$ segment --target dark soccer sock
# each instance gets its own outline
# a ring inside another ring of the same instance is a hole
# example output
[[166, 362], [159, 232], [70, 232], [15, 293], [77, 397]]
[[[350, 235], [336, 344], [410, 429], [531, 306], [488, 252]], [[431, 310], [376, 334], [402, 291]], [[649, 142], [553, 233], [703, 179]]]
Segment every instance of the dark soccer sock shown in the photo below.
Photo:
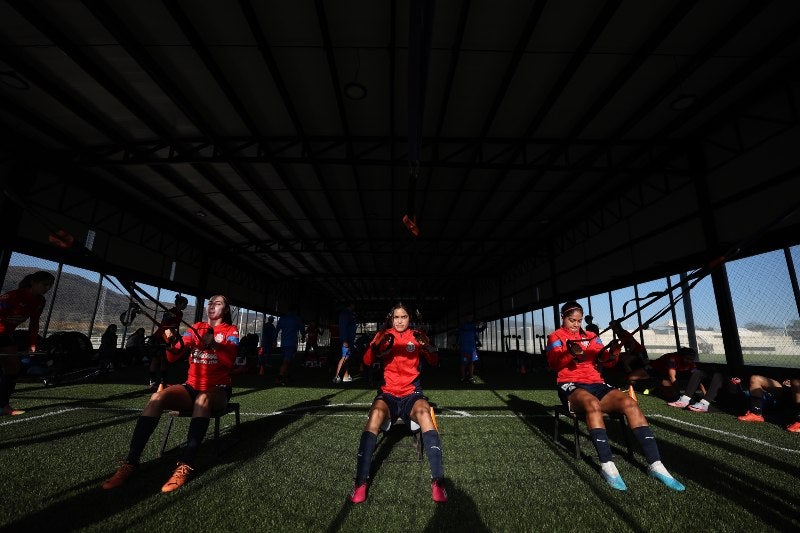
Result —
[[718, 372], [715, 372], [712, 378], [710, 383], [706, 394], [704, 399], [710, 402], [714, 401], [722, 386], [722, 374]]
[[611, 461], [613, 456], [608, 438], [607, 433], [605, 428], [596, 428], [594, 429], [590, 429], [589, 434], [591, 440], [595, 448], [601, 463]]
[[631, 429], [634, 435], [635, 435], [645, 455], [648, 464], [651, 464], [656, 461], [660, 461], [660, 454], [655, 437], [652, 432], [651, 428], [647, 425]]
[[750, 399], [750, 410], [753, 414], [760, 415], [762, 414], [763, 402], [763, 397], [759, 396], [755, 396], [751, 394]]
[[368, 431], [364, 431], [361, 437], [357, 457], [357, 470], [356, 483], [360, 485], [368, 480], [370, 472], [372, 455], [376, 446], [378, 436]]
[[684, 394], [690, 398], [691, 398], [698, 389], [700, 385], [701, 381], [705, 376], [704, 372], [698, 369], [692, 372], [689, 378]]
[[187, 438], [187, 444], [184, 450], [182, 458], [182, 462], [192, 465], [199, 448], [206, 434], [210, 422], [210, 418], [202, 417], [194, 417], [190, 420]]
[[157, 426], [159, 419], [158, 417], [139, 416], [136, 423], [131, 441], [129, 452], [126, 460], [128, 463], [138, 465], [140, 456], [150, 437]]
[[440, 479], [444, 477], [444, 470], [442, 456], [441, 443], [438, 431], [434, 430], [429, 430], [422, 434], [422, 440], [429, 463], [431, 471], [431, 475], [432, 479]]
[[8, 406], [10, 402], [10, 398], [15, 388], [17, 376], [0, 372], [0, 408]]

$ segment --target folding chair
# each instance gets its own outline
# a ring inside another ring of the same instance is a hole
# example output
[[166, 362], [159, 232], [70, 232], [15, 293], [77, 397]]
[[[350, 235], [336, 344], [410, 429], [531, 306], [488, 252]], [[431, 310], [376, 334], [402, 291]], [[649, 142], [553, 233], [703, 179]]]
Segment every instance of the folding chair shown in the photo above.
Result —
[[[220, 418], [228, 414], [235, 414], [235, 424], [234, 429], [238, 428], [240, 424], [240, 404], [235, 402], [229, 402], [224, 412], [212, 414], [214, 421], [214, 434], [215, 448], [219, 453]], [[192, 416], [192, 409], [185, 411], [167, 411], [167, 421], [164, 430], [160, 450], [160, 457], [164, 454], [175, 418], [180, 417], [184, 418]]]
[[[574, 455], [576, 459], [580, 459], [580, 439], [581, 433], [579, 429], [579, 422], [583, 417], [581, 413], [577, 413], [571, 409], [571, 406], [567, 407], [562, 404], [558, 404], [553, 407], [554, 413], [554, 429], [553, 440], [556, 444], [560, 444], [558, 440], [560, 421], [561, 416], [571, 419], [573, 424], [573, 437]], [[627, 451], [627, 455], [629, 459], [633, 459], [633, 453], [630, 432], [627, 423], [626, 417], [620, 413], [614, 413], [612, 414], [604, 414], [604, 418], [607, 428], [611, 420], [616, 420], [619, 424], [624, 438]]]

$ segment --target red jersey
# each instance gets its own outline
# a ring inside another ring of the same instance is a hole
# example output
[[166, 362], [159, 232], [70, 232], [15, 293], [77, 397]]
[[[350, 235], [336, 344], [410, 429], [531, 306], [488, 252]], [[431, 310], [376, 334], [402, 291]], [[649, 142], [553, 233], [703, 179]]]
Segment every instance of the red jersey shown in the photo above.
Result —
[[0, 296], [0, 334], [11, 335], [16, 328], [22, 323], [29, 319], [28, 329], [29, 333], [29, 346], [35, 347], [38, 341], [39, 319], [45, 306], [46, 301], [43, 295], [34, 294], [26, 288], [10, 291]]
[[[402, 397], [421, 389], [419, 380], [420, 372], [420, 355], [423, 355], [430, 365], [438, 364], [438, 354], [422, 350], [419, 343], [415, 340], [412, 329], [407, 329], [401, 333], [392, 328], [384, 331], [394, 336], [394, 342], [390, 352], [382, 357], [382, 361], [384, 384], [380, 387], [381, 391], [398, 397]], [[373, 363], [374, 358], [371, 342], [363, 357], [364, 364], [368, 366]], [[377, 342], [378, 332], [372, 342]]]
[[694, 361], [687, 360], [676, 352], [673, 353], [665, 354], [649, 363], [660, 375], [667, 375], [669, 369], [674, 369], [678, 372], [688, 372], [694, 370], [696, 367]]
[[[584, 383], [604, 383], [603, 379], [595, 365], [595, 361], [603, 346], [601, 338], [591, 332], [572, 332], [562, 327], [549, 335], [546, 350], [547, 359], [550, 368], [557, 371], [557, 383], [571, 382]], [[568, 340], [579, 341], [585, 355], [585, 361], [575, 362], [573, 355], [568, 352], [567, 344]], [[606, 366], [611, 366], [615, 363], [610, 363]]]
[[197, 390], [204, 391], [219, 385], [231, 385], [232, 381], [230, 373], [234, 366], [234, 362], [238, 351], [239, 337], [238, 327], [227, 324], [219, 324], [213, 328], [214, 334], [214, 345], [210, 347], [204, 347], [201, 339], [211, 327], [207, 322], [197, 322], [181, 336], [184, 344], [184, 350], [171, 348], [166, 351], [167, 357], [170, 362], [176, 362], [185, 351], [189, 349], [189, 369], [186, 383]]

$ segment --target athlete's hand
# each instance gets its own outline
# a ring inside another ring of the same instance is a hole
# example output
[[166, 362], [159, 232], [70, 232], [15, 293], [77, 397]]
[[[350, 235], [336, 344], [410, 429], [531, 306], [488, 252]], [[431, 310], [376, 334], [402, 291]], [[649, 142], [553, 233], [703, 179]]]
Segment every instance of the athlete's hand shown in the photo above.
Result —
[[377, 357], [381, 357], [388, 354], [392, 349], [394, 342], [394, 335], [382, 329], [376, 336], [371, 346], [373, 354]]
[[567, 340], [567, 346], [568, 352], [573, 356], [574, 361], [580, 362], [585, 360], [585, 354], [583, 350], [579, 341]]
[[412, 334], [420, 346], [424, 348], [428, 347], [430, 344], [430, 340], [428, 336], [422, 331], [414, 330]]
[[165, 343], [169, 349], [176, 350], [182, 350], [184, 346], [182, 337], [179, 334], [177, 328], [166, 328], [162, 334], [162, 338]]
[[620, 341], [618, 339], [614, 339], [606, 346], [604, 346], [598, 354], [597, 359], [600, 363], [606, 364], [611, 363], [617, 361], [620, 355], [622, 346]]

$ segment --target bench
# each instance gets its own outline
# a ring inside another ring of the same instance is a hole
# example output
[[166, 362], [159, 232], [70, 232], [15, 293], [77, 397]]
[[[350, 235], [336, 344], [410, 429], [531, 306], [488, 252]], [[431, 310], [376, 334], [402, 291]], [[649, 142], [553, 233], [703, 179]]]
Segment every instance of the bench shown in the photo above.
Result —
[[[229, 402], [224, 412], [211, 415], [214, 419], [214, 435], [215, 445], [219, 453], [218, 444], [220, 433], [220, 419], [224, 416], [230, 414], [235, 414], [235, 424], [234, 428], [238, 428], [240, 424], [240, 404], [235, 402]], [[192, 410], [182, 411], [171, 410], [166, 412], [167, 416], [167, 421], [164, 430], [159, 455], [163, 457], [168, 441], [169, 437], [175, 418], [182, 417], [186, 417], [191, 418], [192, 414]]]
[[[580, 459], [580, 438], [579, 421], [583, 418], [567, 407], [561, 404], [558, 404], [553, 407], [554, 413], [554, 429], [553, 440], [555, 444], [560, 444], [558, 440], [561, 417], [562, 416], [573, 421], [573, 435], [574, 455], [576, 459]], [[620, 413], [615, 413], [611, 414], [604, 414], [604, 418], [607, 428], [612, 419], [618, 421], [620, 428], [625, 440], [628, 458], [633, 460], [633, 452], [630, 432], [625, 415]]]
[[403, 432], [404, 431], [410, 435], [412, 439], [412, 445], [416, 453], [416, 457], [417, 461], [422, 461], [423, 457], [423, 451], [422, 439], [419, 425], [412, 420], [408, 425], [404, 422], [402, 418], [398, 418], [393, 422], [387, 419], [380, 428], [383, 435], [382, 441], [392, 428], [397, 428], [393, 431]]

